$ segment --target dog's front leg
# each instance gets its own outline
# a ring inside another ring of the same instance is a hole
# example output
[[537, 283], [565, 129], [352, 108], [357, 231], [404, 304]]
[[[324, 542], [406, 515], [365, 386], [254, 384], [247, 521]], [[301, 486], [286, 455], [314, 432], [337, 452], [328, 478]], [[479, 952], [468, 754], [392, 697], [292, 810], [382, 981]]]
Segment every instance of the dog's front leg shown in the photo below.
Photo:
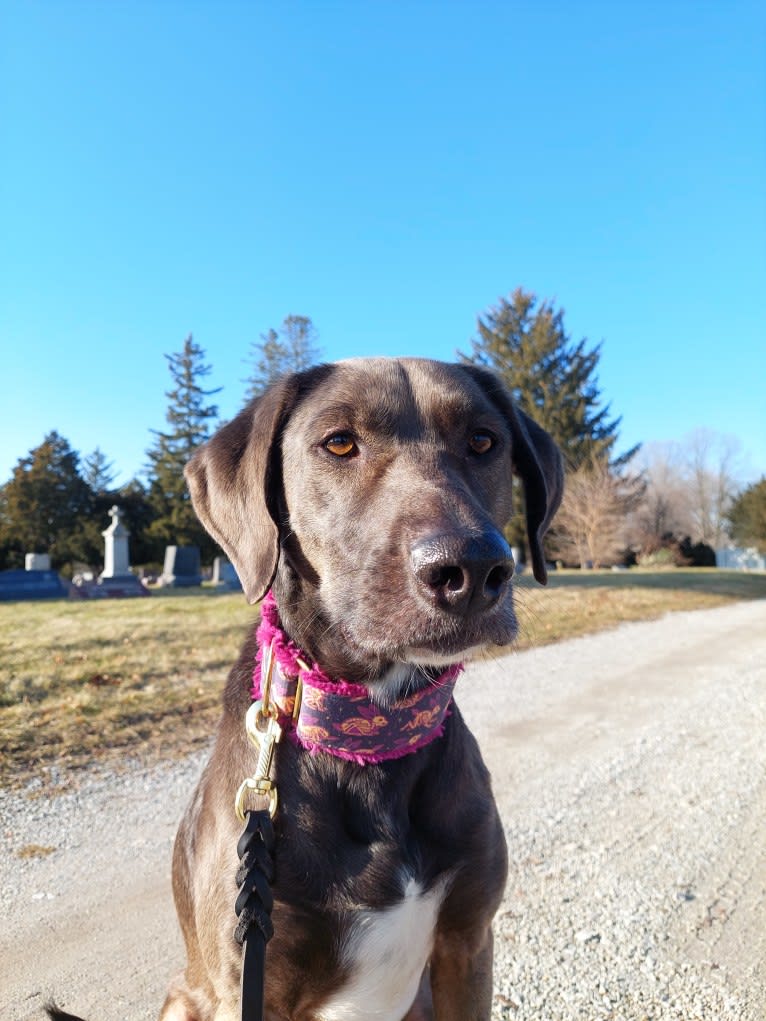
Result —
[[430, 977], [435, 1021], [490, 1021], [492, 994], [493, 935], [489, 925], [476, 941], [466, 938], [464, 934], [437, 935], [430, 965]]

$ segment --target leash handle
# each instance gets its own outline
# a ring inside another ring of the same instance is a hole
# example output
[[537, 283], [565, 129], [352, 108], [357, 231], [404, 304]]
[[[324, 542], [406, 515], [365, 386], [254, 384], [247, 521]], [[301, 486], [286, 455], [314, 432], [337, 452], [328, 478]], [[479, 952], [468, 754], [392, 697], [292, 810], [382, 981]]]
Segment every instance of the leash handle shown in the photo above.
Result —
[[263, 1021], [264, 1013], [265, 961], [265, 941], [255, 937], [244, 940], [240, 993], [240, 1013], [241, 1021]]
[[274, 878], [274, 859], [275, 836], [269, 809], [246, 812], [246, 825], [236, 848], [240, 861], [236, 879], [239, 891], [234, 910], [239, 920], [233, 936], [243, 948], [240, 997], [242, 1021], [264, 1021], [265, 949], [274, 932], [271, 917], [273, 896], [270, 886]]

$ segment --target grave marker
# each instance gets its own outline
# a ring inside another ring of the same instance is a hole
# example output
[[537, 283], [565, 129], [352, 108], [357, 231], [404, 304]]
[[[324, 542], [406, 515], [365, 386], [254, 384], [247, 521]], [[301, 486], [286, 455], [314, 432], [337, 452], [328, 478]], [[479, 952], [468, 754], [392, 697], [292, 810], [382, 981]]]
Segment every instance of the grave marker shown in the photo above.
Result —
[[228, 559], [222, 556], [216, 556], [213, 562], [213, 569], [212, 584], [232, 591], [242, 591], [242, 586], [234, 567]]
[[67, 598], [70, 591], [68, 584], [53, 570], [32, 570], [12, 569], [0, 572], [0, 601], [49, 599], [54, 598]]
[[166, 547], [163, 571], [160, 581], [163, 586], [174, 587], [193, 587], [201, 585], [200, 549], [195, 546], [180, 546], [175, 545]]

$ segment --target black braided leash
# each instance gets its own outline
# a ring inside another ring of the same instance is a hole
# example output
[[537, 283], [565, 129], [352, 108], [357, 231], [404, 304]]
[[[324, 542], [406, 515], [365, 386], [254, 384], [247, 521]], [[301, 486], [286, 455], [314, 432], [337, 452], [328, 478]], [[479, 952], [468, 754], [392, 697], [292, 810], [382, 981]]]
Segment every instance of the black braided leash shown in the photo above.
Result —
[[273, 935], [271, 916], [273, 896], [270, 886], [274, 878], [274, 858], [275, 836], [269, 810], [246, 812], [246, 826], [238, 842], [237, 851], [240, 861], [236, 881], [240, 889], [235, 905], [235, 910], [239, 920], [233, 936], [243, 948], [240, 1001], [242, 1021], [262, 1021], [264, 1008], [265, 962], [266, 945]]

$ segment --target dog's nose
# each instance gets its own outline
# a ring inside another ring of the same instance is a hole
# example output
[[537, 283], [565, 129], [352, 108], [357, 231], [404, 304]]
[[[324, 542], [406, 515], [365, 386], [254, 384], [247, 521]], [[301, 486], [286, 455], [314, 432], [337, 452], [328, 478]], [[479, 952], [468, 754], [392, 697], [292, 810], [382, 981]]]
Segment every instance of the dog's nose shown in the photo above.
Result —
[[514, 563], [510, 548], [499, 532], [493, 532], [477, 538], [448, 535], [429, 536], [416, 542], [410, 549], [411, 564], [421, 592], [443, 609], [465, 616], [487, 609], [497, 601], [506, 589], [513, 573]]

